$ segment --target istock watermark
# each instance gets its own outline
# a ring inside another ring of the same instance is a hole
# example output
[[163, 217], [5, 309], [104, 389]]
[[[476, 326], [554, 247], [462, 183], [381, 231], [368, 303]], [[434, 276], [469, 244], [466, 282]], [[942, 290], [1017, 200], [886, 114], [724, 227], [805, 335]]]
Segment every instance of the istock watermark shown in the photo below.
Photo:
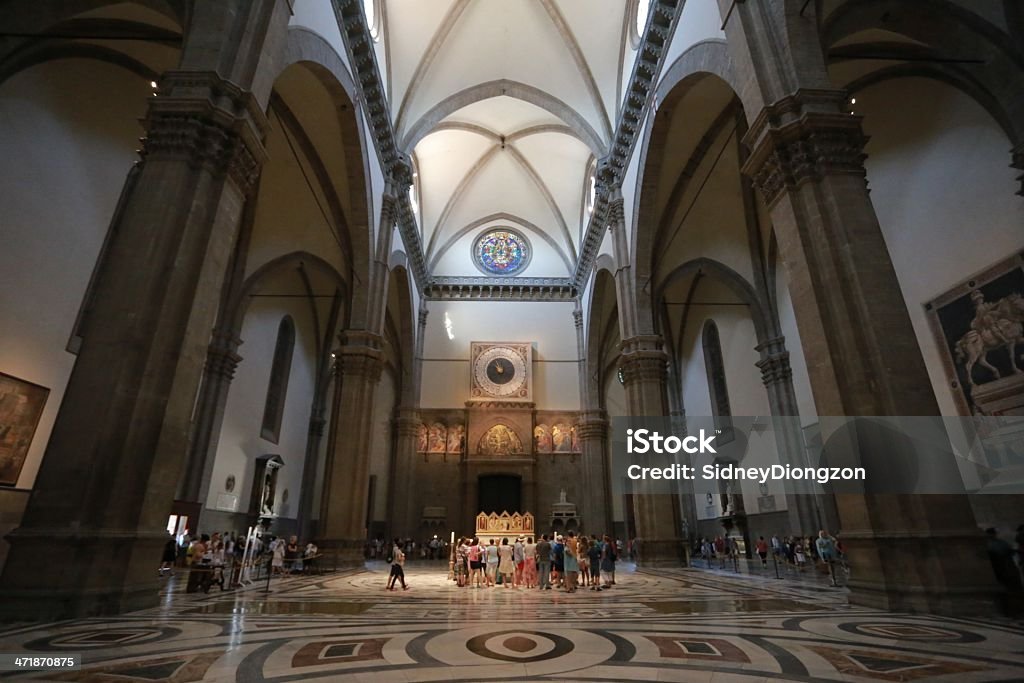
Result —
[[886, 417], [823, 417], [808, 425], [796, 417], [688, 417], [684, 418], [652, 417], [612, 419], [612, 472], [626, 489], [655, 493], [715, 494], [728, 490], [747, 490], [754, 495], [844, 493], [869, 494], [1024, 494], [1024, 418]]

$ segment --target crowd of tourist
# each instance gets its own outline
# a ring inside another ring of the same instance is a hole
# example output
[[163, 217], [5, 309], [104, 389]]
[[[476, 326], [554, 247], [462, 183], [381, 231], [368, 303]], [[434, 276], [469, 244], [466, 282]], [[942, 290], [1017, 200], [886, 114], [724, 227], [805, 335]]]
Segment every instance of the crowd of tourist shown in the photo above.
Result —
[[570, 531], [565, 534], [542, 535], [536, 542], [533, 536], [504, 537], [499, 540], [491, 538], [486, 543], [477, 538], [464, 537], [457, 540], [453, 560], [454, 579], [459, 587], [474, 588], [494, 588], [500, 585], [506, 589], [564, 590], [569, 593], [588, 588], [595, 591], [606, 590], [615, 584], [615, 568], [620, 546], [608, 536], [585, 535]]
[[[175, 567], [187, 568], [189, 572], [186, 592], [202, 591], [207, 593], [213, 585], [223, 590], [239, 582], [243, 558], [246, 554], [246, 538], [233, 532], [193, 535], [187, 534], [179, 541], [172, 536], [168, 538], [163, 551], [162, 560], [158, 573], [161, 577], [172, 576]], [[309, 573], [317, 569], [318, 547], [311, 541], [302, 546], [294, 535], [289, 538], [255, 535], [250, 539], [253, 546], [248, 554], [252, 566], [262, 567], [269, 561], [271, 575], [279, 576], [298, 573]]]
[[[820, 530], [817, 536], [772, 536], [770, 541], [760, 535], [754, 545], [754, 555], [766, 571], [769, 567], [768, 560], [770, 554], [774, 563], [800, 572], [817, 567], [828, 572], [832, 585], [836, 585], [836, 565], [846, 570], [845, 551], [840, 541], [825, 530]], [[721, 567], [731, 561], [738, 560], [742, 553], [737, 538], [718, 536], [712, 541], [704, 537], [699, 540], [696, 550], [697, 554], [704, 559], [709, 568], [716, 559]]]

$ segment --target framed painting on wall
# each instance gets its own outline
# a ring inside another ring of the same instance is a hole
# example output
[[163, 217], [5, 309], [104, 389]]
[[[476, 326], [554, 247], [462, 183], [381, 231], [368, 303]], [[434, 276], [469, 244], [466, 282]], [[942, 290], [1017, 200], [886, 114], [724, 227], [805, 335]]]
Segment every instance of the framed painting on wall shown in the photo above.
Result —
[[16, 486], [36, 429], [49, 393], [49, 389], [0, 372], [0, 486]]
[[986, 415], [1017, 414], [1024, 401], [1024, 341], [1021, 335], [1024, 321], [1024, 254], [1016, 254], [965, 280], [925, 305], [930, 324], [937, 340], [945, 369], [959, 412], [964, 415]]

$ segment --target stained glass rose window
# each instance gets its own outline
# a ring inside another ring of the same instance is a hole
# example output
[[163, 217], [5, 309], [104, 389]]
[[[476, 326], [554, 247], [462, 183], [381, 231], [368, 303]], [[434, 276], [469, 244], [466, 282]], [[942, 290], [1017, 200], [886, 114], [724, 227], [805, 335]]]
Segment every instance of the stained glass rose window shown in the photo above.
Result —
[[475, 262], [482, 271], [488, 274], [499, 275], [512, 275], [524, 269], [529, 262], [530, 254], [530, 247], [525, 237], [519, 233], [506, 228], [501, 228], [484, 232], [475, 242], [473, 252]]

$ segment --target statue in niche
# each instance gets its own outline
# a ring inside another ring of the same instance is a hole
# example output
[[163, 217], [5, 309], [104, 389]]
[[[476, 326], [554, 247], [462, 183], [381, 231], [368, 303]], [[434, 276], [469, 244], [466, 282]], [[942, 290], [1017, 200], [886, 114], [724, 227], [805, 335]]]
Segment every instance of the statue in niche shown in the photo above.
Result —
[[554, 448], [553, 450], [557, 452], [570, 452], [572, 445], [572, 438], [571, 431], [568, 425], [564, 423], [556, 423], [552, 429], [552, 436]]
[[571, 450], [574, 452], [580, 452], [580, 447], [578, 437], [578, 429], [575, 425], [571, 427]]
[[508, 427], [502, 424], [498, 424], [493, 426], [482, 436], [478, 446], [478, 452], [485, 455], [510, 455], [523, 453], [523, 448], [519, 437]]
[[567, 494], [565, 489], [561, 487], [559, 497], [559, 503], [562, 504], [566, 504], [567, 502]]
[[534, 450], [538, 453], [550, 453], [552, 450], [552, 438], [550, 428], [545, 424], [541, 424], [534, 428]]
[[464, 448], [465, 438], [464, 426], [460, 424], [449, 428], [447, 438], [447, 453], [462, 453]]
[[276, 478], [277, 468], [268, 467], [265, 471], [263, 485], [263, 493], [261, 497], [261, 502], [260, 517], [271, 517], [276, 515], [274, 508], [276, 493]]
[[429, 427], [428, 440], [428, 452], [433, 453], [444, 453], [446, 449], [446, 429], [444, 425], [440, 423], [434, 423]]
[[417, 428], [417, 452], [423, 453], [428, 451], [428, 430], [426, 425], [421, 422]]

